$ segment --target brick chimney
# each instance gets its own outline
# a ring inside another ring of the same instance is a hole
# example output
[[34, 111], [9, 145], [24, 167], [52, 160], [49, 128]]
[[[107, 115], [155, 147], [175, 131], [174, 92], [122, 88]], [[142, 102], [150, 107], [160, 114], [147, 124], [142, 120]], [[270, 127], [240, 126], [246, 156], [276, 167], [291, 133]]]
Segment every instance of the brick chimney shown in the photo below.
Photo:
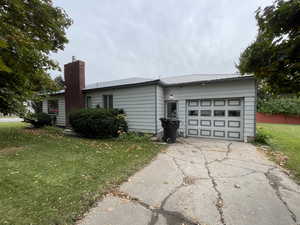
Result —
[[81, 90], [85, 88], [85, 62], [78, 60], [77, 61], [73, 60], [72, 62], [65, 65], [64, 66], [65, 90], [65, 99], [66, 121], [66, 126], [69, 126], [69, 121], [68, 116], [70, 112], [77, 109], [84, 108], [85, 106], [84, 96]]

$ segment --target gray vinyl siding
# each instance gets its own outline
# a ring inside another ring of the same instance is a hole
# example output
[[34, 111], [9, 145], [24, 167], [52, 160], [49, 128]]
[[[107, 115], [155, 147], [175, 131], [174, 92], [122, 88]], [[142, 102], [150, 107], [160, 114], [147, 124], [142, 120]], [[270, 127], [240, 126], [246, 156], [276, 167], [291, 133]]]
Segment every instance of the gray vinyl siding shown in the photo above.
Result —
[[58, 102], [59, 112], [57, 116], [56, 124], [59, 126], [64, 126], [66, 125], [65, 114], [66, 116], [65, 109], [65, 101], [64, 96], [60, 96], [58, 99]]
[[[59, 111], [56, 117], [56, 125], [60, 126], [64, 126], [66, 125], [65, 118], [65, 100], [63, 95], [58, 97], [57, 96], [58, 102], [58, 109]], [[48, 113], [48, 100], [44, 100], [42, 106], [42, 110], [44, 113]]]
[[249, 97], [245, 97], [244, 100], [244, 136], [247, 137], [254, 137], [255, 135], [255, 131], [256, 125], [255, 127], [256, 121], [256, 108], [255, 97], [253, 96]]
[[164, 99], [164, 88], [160, 86], [157, 86], [157, 91], [156, 89], [157, 95], [156, 93], [157, 101], [157, 133], [163, 132], [162, 131], [163, 129], [161, 125], [160, 118], [165, 117], [164, 112], [164, 106], [165, 108]]
[[[246, 138], [255, 136], [255, 115], [256, 111], [255, 106], [255, 97], [256, 93], [255, 88], [255, 83], [254, 79], [252, 80], [245, 80], [231, 81], [216, 83], [209, 83], [204, 85], [182, 86], [171, 87], [165, 88], [165, 100], [178, 100], [178, 117], [180, 121], [180, 126], [179, 131], [186, 135], [186, 100], [191, 99], [218, 98], [226, 98], [237, 97], [244, 98], [245, 103], [245, 114], [244, 118], [245, 128], [245, 132], [244, 137]], [[170, 99], [170, 95], [173, 95], [172, 99]]]
[[144, 86], [125, 88], [113, 89], [105, 91], [97, 90], [92, 92], [86, 93], [86, 96], [91, 96], [91, 102], [92, 108], [103, 107], [103, 95], [113, 95], [113, 108], [119, 108], [124, 109], [127, 116], [127, 120], [129, 128], [129, 130], [133, 131], [151, 133], [156, 133], [155, 112], [155, 85]]
[[48, 100], [44, 100], [42, 106], [42, 112], [47, 113], [48, 113]]

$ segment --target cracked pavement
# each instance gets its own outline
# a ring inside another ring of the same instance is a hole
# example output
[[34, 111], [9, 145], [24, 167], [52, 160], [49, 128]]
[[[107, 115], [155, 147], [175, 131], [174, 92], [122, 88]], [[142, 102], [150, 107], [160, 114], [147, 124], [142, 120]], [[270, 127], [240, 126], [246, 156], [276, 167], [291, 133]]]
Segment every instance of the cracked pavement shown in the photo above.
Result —
[[179, 143], [170, 145], [166, 151], [160, 154], [147, 166], [138, 172], [116, 190], [109, 194], [93, 208], [86, 215], [77, 225], [206, 225], [300, 225], [300, 187], [290, 179], [282, 169], [268, 159], [251, 144], [210, 139], [190, 138], [187, 139], [179, 139]]

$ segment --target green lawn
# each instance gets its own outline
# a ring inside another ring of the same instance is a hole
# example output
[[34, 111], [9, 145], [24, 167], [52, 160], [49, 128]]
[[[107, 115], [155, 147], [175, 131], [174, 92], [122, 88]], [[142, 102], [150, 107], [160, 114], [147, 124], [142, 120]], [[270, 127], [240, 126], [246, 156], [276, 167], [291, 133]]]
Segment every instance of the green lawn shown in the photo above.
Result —
[[151, 160], [160, 150], [162, 145], [156, 144], [145, 138], [120, 140], [116, 139], [106, 140], [94, 140], [63, 136], [60, 129], [41, 129], [37, 130], [25, 129], [23, 123], [0, 123], [0, 224], [19, 225], [31, 224], [44, 225], [72, 224], [100, 198], [103, 193], [126, 179], [132, 174]]
[[264, 124], [260, 123], [257, 128], [262, 128], [262, 132], [270, 136], [269, 140], [267, 141], [270, 146], [275, 150], [283, 152], [287, 156], [289, 157], [286, 167], [292, 171], [300, 182], [300, 125], [273, 124]]

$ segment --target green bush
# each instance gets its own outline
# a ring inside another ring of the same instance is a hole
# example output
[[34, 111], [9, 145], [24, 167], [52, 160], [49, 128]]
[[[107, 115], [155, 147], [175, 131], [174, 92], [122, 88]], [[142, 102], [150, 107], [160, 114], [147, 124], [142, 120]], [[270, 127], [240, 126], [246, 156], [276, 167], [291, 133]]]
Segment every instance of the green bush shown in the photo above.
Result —
[[54, 116], [52, 116], [42, 112], [38, 112], [40, 113], [31, 113], [27, 114], [24, 118], [24, 121], [31, 124], [36, 128], [39, 128], [45, 126], [50, 126], [55, 123], [56, 117]]
[[267, 144], [268, 138], [269, 140], [269, 135], [266, 134], [262, 128], [257, 128], [256, 136], [255, 139], [255, 143], [262, 144]]
[[73, 112], [69, 116], [69, 120], [72, 127], [75, 132], [85, 137], [94, 138], [99, 138], [116, 137], [123, 132], [127, 132], [128, 128], [127, 123], [125, 119], [125, 114], [120, 114], [120, 110], [110, 110], [98, 108], [93, 109], [83, 109]]
[[295, 115], [300, 115], [300, 98], [295, 98], [297, 97], [292, 98], [282, 97], [277, 97], [279, 98], [275, 98], [263, 99], [258, 101], [258, 112], [260, 112], [270, 114], [276, 114]]

